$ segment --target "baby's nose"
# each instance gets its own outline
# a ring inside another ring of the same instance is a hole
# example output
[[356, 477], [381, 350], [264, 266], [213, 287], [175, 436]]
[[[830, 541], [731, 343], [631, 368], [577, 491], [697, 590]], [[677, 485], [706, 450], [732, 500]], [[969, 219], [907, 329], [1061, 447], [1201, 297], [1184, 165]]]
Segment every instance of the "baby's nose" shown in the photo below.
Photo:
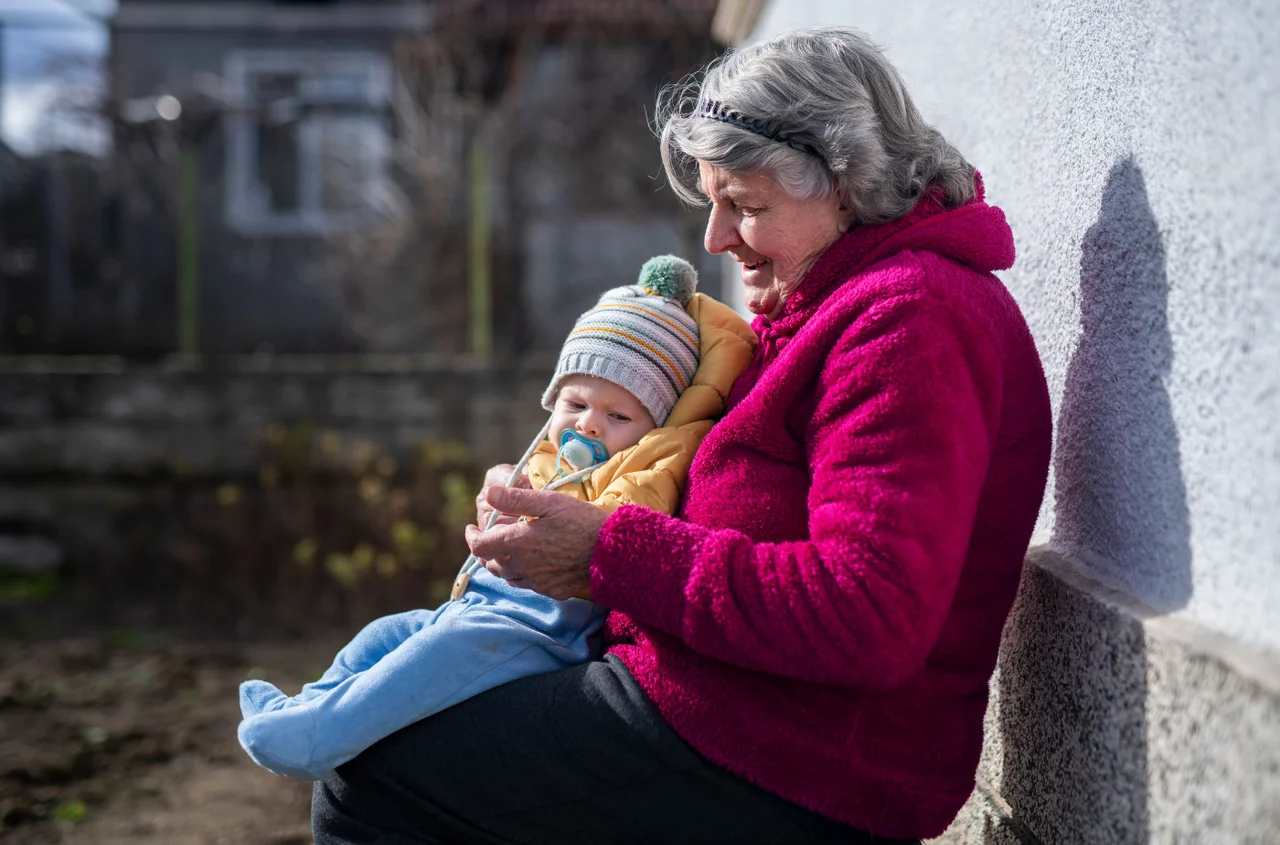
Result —
[[580, 433], [594, 438], [599, 436], [601, 429], [599, 414], [589, 411], [579, 417], [577, 423], [577, 428]]

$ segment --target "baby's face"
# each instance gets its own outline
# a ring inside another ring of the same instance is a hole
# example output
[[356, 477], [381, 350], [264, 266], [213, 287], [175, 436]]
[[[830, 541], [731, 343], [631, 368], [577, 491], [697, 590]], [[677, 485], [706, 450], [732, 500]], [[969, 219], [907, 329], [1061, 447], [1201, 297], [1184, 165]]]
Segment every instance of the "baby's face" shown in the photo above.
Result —
[[583, 436], [602, 442], [611, 456], [638, 443], [643, 436], [656, 427], [651, 416], [641, 403], [628, 391], [612, 382], [591, 375], [575, 374], [565, 378], [560, 386], [552, 416], [550, 434], [554, 443], [559, 443], [561, 434], [566, 430], [574, 430]]

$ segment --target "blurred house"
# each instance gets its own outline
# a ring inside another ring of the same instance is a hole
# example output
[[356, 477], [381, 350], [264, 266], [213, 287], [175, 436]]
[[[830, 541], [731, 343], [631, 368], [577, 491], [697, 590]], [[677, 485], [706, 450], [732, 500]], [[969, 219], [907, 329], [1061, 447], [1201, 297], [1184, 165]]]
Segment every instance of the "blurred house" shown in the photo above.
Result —
[[6, 144], [0, 139], [0, 190], [7, 190], [13, 185], [22, 166], [22, 159]]
[[114, 207], [102, 188], [99, 163], [91, 156], [71, 150], [52, 150], [31, 158], [22, 157], [7, 147], [0, 148], [0, 350], [21, 354], [51, 350], [80, 351], [86, 345], [119, 343], [120, 280], [109, 250]]
[[24, 193], [28, 180], [28, 169], [25, 161], [6, 144], [0, 141], [0, 342], [4, 349], [15, 349], [15, 341], [23, 334], [30, 334], [34, 329], [34, 322], [29, 315], [17, 313], [21, 300], [33, 286], [31, 280], [35, 270], [36, 254], [29, 237], [20, 237], [18, 230], [20, 223], [20, 194]]
[[[172, 352], [178, 329], [179, 240], [184, 225], [193, 244], [199, 351], [214, 353], [277, 349], [293, 351], [349, 351], [356, 344], [344, 329], [341, 298], [332, 286], [310, 282], [309, 264], [322, 237], [371, 223], [375, 188], [386, 175], [390, 134], [391, 51], [396, 39], [426, 24], [425, 9], [390, 3], [157, 2], [122, 0], [112, 22], [108, 88], [118, 115], [113, 176], [126, 201], [121, 246], [125, 271], [138, 289], [134, 347]], [[182, 209], [182, 154], [194, 156], [196, 176], [189, 207]], [[170, 111], [147, 107], [168, 95]]]
[[706, 0], [570, 0], [511, 2], [174, 2], [122, 0], [111, 25], [108, 94], [116, 130], [109, 184], [120, 197], [118, 231], [119, 270], [129, 282], [120, 320], [131, 328], [123, 351], [172, 352], [184, 337], [189, 350], [209, 354], [261, 352], [474, 352], [507, 355], [556, 348], [574, 318], [606, 287], [631, 280], [645, 258], [658, 252], [698, 253], [697, 232], [659, 182], [660, 162], [647, 122], [657, 90], [713, 55], [708, 31], [715, 4]]

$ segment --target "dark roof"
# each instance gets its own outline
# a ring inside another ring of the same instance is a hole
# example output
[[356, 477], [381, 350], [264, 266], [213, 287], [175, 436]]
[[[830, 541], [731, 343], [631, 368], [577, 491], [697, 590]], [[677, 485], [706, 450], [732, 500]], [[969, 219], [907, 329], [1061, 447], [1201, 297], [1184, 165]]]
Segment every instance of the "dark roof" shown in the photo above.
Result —
[[589, 26], [600, 27], [628, 26], [640, 29], [673, 28], [702, 33], [708, 33], [718, 0], [438, 0], [434, 3], [435, 19], [441, 27], [464, 24], [471, 28], [498, 30], [509, 28]]

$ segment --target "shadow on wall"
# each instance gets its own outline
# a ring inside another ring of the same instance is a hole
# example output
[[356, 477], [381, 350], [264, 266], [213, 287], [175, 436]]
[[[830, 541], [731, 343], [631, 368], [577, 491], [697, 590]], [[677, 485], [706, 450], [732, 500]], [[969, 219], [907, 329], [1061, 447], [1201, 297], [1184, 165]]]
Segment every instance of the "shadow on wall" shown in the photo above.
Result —
[[[1189, 524], [1177, 434], [1164, 381], [1172, 367], [1172, 346], [1167, 319], [1168, 284], [1164, 249], [1140, 167], [1129, 157], [1111, 167], [1097, 220], [1084, 237], [1080, 267], [1081, 337], [1069, 366], [1057, 429], [1054, 550], [1125, 586], [1147, 603], [1167, 611], [1185, 605], [1191, 594]], [[1145, 643], [1140, 622], [1092, 600], [1037, 566], [1026, 569], [1019, 598], [1005, 630], [999, 666], [999, 712], [1004, 760], [1001, 790], [1018, 820], [1043, 842], [1144, 843], [1148, 840]]]
[[1054, 549], [1124, 587], [1145, 604], [1165, 613], [1186, 606], [1192, 592], [1188, 509], [1180, 465], [1179, 439], [1164, 381], [1171, 372], [1173, 353], [1167, 317], [1168, 283], [1165, 270], [1165, 252], [1140, 167], [1129, 157], [1113, 165], [1103, 194], [1099, 216], [1084, 238], [1081, 261], [1081, 338], [1069, 366], [1057, 428]]

